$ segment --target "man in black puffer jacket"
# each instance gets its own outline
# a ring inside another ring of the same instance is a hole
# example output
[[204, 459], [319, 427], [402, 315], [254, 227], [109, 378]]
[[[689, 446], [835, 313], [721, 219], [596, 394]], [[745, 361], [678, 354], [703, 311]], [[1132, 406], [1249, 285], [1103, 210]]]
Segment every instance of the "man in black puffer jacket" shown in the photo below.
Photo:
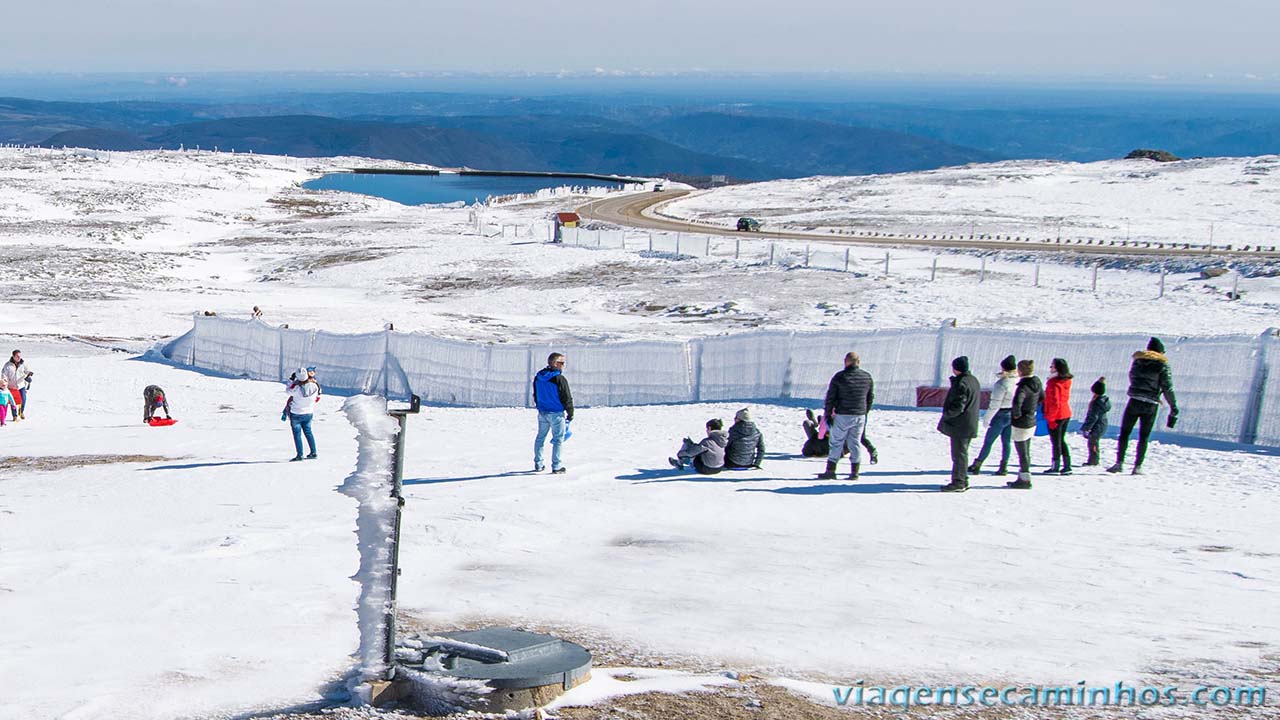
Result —
[[1135, 351], [1129, 374], [1130, 382], [1128, 392], [1129, 400], [1123, 413], [1118, 441], [1116, 463], [1106, 470], [1111, 473], [1122, 472], [1129, 437], [1135, 425], [1139, 426], [1138, 447], [1132, 474], [1141, 475], [1149, 438], [1159, 409], [1160, 397], [1164, 398], [1170, 408], [1166, 423], [1168, 428], [1174, 429], [1179, 413], [1173, 389], [1172, 376], [1163, 344], [1158, 338], [1152, 336], [1145, 351]]
[[952, 360], [953, 375], [948, 393], [944, 401], [942, 417], [937, 426], [938, 431], [950, 437], [952, 465], [951, 482], [939, 488], [944, 492], [963, 492], [968, 489], [967, 470], [969, 464], [968, 455], [970, 442], [977, 434], [979, 423], [981, 388], [979, 381], [969, 371], [969, 361], [967, 356], [959, 356]]
[[837, 463], [847, 447], [852, 464], [849, 480], [858, 479], [860, 464], [860, 441], [865, 427], [866, 417], [874, 402], [873, 380], [868, 372], [860, 368], [860, 358], [856, 352], [850, 351], [844, 358], [844, 369], [833, 376], [830, 381], [824, 404], [824, 413], [827, 421], [830, 443], [826, 468], [818, 479], [835, 479]]

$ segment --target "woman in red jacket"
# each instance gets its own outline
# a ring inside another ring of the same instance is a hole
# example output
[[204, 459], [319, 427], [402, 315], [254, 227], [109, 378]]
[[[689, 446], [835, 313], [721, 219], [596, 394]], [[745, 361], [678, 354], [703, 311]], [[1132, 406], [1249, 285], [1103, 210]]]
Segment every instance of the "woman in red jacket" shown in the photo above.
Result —
[[1071, 416], [1069, 401], [1073, 376], [1065, 359], [1055, 357], [1051, 363], [1049, 378], [1044, 391], [1044, 415], [1049, 427], [1049, 435], [1052, 447], [1052, 466], [1043, 473], [1067, 475], [1072, 473], [1070, 453], [1066, 440], [1067, 430]]

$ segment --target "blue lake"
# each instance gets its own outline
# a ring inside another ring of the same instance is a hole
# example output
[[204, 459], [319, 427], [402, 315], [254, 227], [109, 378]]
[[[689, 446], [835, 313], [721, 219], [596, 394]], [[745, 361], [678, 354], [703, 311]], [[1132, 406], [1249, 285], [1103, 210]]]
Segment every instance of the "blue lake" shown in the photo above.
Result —
[[383, 198], [407, 205], [440, 204], [457, 202], [472, 203], [491, 197], [534, 192], [541, 189], [565, 186], [621, 188], [620, 183], [574, 177], [552, 176], [499, 176], [444, 174], [436, 175], [412, 175], [369, 173], [333, 173], [305, 183], [303, 187], [310, 189], [336, 190], [364, 194]]

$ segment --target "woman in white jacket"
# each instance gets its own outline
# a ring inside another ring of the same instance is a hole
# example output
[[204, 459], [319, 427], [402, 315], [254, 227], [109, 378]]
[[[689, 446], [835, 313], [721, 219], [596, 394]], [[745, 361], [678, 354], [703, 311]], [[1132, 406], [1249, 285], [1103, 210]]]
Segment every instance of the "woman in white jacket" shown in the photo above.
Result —
[[994, 475], [1006, 475], [1012, 442], [1011, 411], [1015, 387], [1017, 382], [1016, 359], [1012, 354], [1001, 360], [1001, 369], [991, 391], [988, 407], [982, 420], [987, 426], [981, 450], [976, 459], [967, 469], [970, 474], [976, 475], [980, 473], [981, 466], [988, 456], [997, 437], [1001, 440], [1001, 455], [1000, 466]]

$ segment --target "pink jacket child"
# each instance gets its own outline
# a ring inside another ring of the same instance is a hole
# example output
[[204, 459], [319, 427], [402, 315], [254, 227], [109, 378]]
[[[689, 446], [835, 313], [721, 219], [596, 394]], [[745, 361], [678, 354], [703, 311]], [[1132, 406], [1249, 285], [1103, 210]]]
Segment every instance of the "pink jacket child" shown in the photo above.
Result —
[[8, 388], [8, 380], [0, 379], [0, 427], [5, 425], [11, 407], [15, 417], [17, 413], [16, 401]]

